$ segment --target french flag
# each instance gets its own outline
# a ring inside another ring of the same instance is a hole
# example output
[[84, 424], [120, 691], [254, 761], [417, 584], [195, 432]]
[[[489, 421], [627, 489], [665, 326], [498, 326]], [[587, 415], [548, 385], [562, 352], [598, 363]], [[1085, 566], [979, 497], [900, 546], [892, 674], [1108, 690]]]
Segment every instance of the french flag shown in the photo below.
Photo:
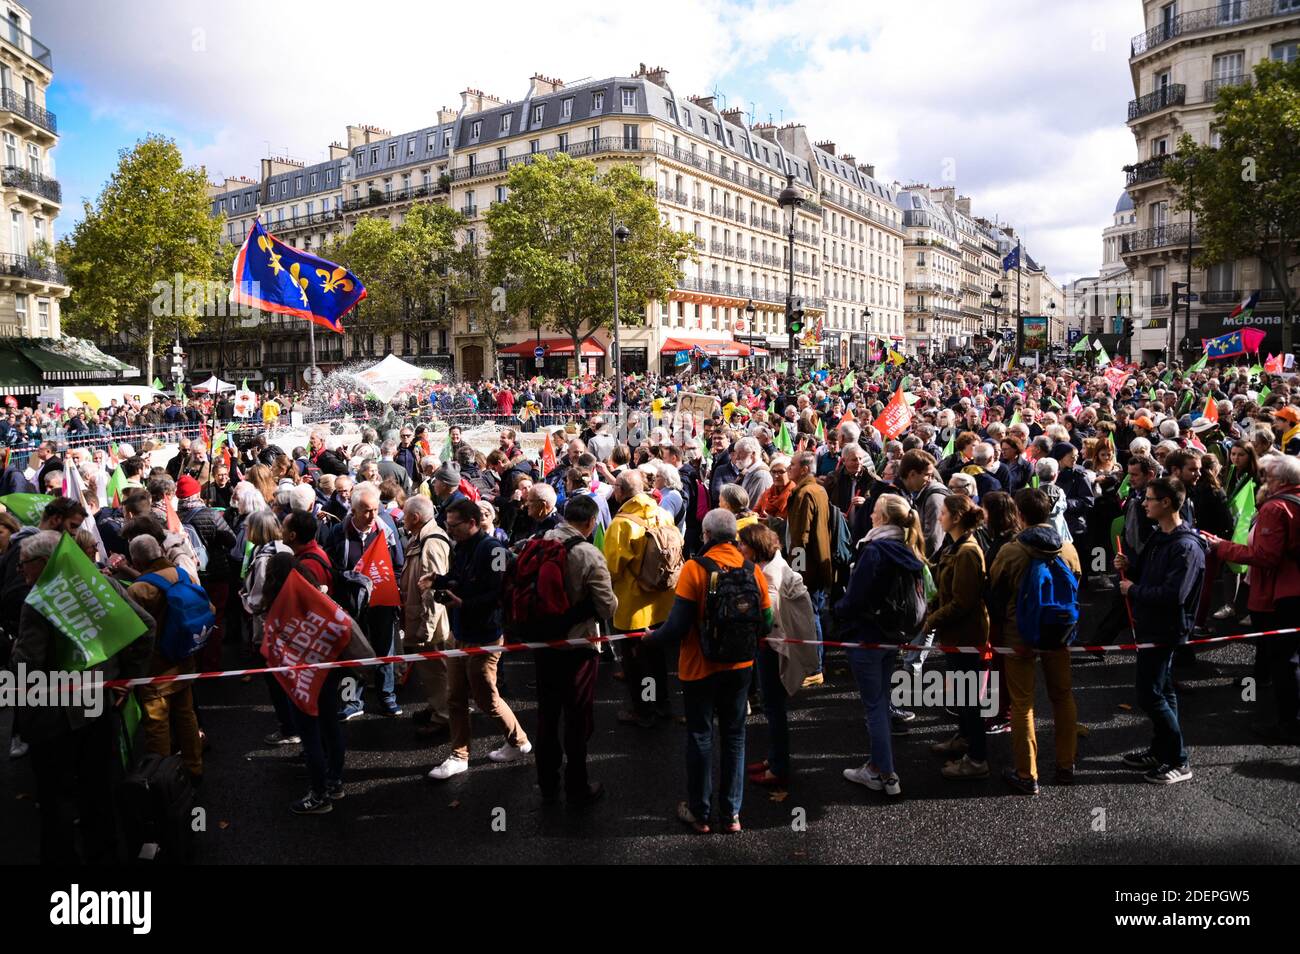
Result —
[[1247, 298], [1236, 306], [1229, 316], [1229, 319], [1234, 319], [1244, 314], [1248, 320], [1253, 314], [1253, 310], [1257, 303], [1260, 292], [1257, 290]]

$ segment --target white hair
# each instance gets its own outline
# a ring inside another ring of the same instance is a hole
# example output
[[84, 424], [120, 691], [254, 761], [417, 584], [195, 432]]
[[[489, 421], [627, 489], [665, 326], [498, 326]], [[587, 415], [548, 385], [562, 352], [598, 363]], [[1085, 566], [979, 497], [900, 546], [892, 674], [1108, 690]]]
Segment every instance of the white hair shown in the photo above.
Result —
[[855, 422], [846, 422], [839, 425], [838, 430], [841, 436], [841, 439], [847, 442], [857, 442], [861, 434], [861, 429]]
[[298, 484], [290, 489], [289, 496], [289, 505], [291, 509], [311, 513], [316, 503], [316, 492], [309, 484]]
[[973, 461], [981, 467], [986, 467], [994, 460], [995, 450], [993, 446], [985, 441], [979, 441], [974, 446], [972, 450]]
[[663, 461], [653, 461], [656, 474], [662, 478], [667, 488], [678, 491], [682, 491], [682, 484], [680, 474], [677, 468]]
[[381, 497], [379, 487], [372, 481], [362, 481], [355, 484], [351, 491], [350, 503], [354, 509], [359, 501], [366, 500], [371, 500], [376, 508], [380, 507]]
[[1132, 440], [1129, 445], [1129, 451], [1131, 456], [1150, 456], [1152, 447], [1151, 443], [1147, 438], [1137, 437]]
[[50, 559], [62, 538], [62, 534], [56, 531], [47, 530], [37, 532], [27, 537], [22, 540], [20, 554], [23, 560]]
[[237, 512], [244, 516], [267, 508], [267, 504], [261, 491], [254, 485], [246, 481], [241, 481], [234, 487], [233, 498]]
[[1049, 483], [1054, 481], [1059, 471], [1059, 466], [1057, 461], [1049, 456], [1036, 461], [1035, 472], [1041, 482], [1045, 482]]
[[548, 509], [552, 509], [556, 506], [557, 496], [555, 489], [546, 483], [535, 483], [529, 490], [529, 496], [542, 501], [547, 505]]
[[[867, 451], [856, 442], [856, 438], [853, 438], [851, 443], [846, 444], [841, 453], [841, 457], [850, 456], [856, 459], [861, 460], [867, 458]], [[845, 427], [850, 426], [846, 424]]]
[[1268, 476], [1286, 485], [1300, 484], [1300, 459], [1294, 456], [1282, 454], [1270, 454], [1261, 460], [1261, 467], [1265, 466], [1264, 461], [1272, 458], [1267, 471]]
[[702, 522], [702, 531], [711, 541], [728, 540], [734, 540], [737, 535], [736, 519], [733, 513], [720, 508], [708, 511]]
[[404, 507], [404, 513], [414, 515], [422, 520], [427, 521], [433, 517], [435, 512], [435, 507], [430, 499], [420, 494], [414, 494], [406, 500]]
[[955, 490], [961, 488], [967, 496], [974, 498], [977, 494], [977, 485], [972, 475], [958, 472], [953, 474], [949, 479], [948, 488]]

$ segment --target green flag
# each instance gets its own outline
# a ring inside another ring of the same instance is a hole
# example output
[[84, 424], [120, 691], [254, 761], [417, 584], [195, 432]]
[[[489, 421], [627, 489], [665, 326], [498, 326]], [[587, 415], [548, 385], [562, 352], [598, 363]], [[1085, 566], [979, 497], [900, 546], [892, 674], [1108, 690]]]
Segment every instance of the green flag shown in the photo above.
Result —
[[246, 539], [240, 574], [241, 579], [246, 578], [251, 566], [253, 555], [255, 551], [255, 545]]
[[800, 393], [806, 393], [811, 390], [813, 386], [811, 382], [806, 383], [800, 387]]
[[783, 374], [787, 372], [788, 366], [788, 362], [784, 361], [778, 362], [775, 366], [775, 371]]
[[1265, 386], [1259, 393], [1257, 400], [1258, 405], [1263, 405], [1271, 393], [1271, 388]]
[[883, 363], [875, 369], [870, 376], [871, 379], [878, 379], [884, 375], [886, 367], [886, 363]]
[[1123, 537], [1125, 521], [1125, 517], [1122, 515], [1113, 519], [1110, 526], [1109, 538], [1107, 542], [1108, 549], [1114, 552], [1116, 541]]
[[817, 425], [815, 433], [815, 437], [819, 440], [824, 440], [825, 434], [823, 422], [820, 415], [817, 420]]
[[40, 522], [44, 508], [54, 499], [51, 495], [26, 493], [16, 493], [0, 497], [0, 502], [25, 526], [36, 526]]
[[1130, 490], [1130, 477], [1126, 474], [1118, 489], [1118, 495], [1121, 503], [1126, 500]]
[[711, 460], [711, 451], [705, 438], [701, 435], [699, 439], [702, 456], [706, 460]]
[[1173, 370], [1168, 370], [1162, 375], [1160, 380], [1163, 384], [1167, 385], [1171, 383], [1173, 378]]
[[1071, 353], [1076, 353], [1085, 352], [1090, 346], [1089, 337], [1084, 335], [1071, 350]]
[[1199, 372], [1205, 368], [1209, 357], [1204, 353], [1195, 363], [1188, 368], [1188, 372], [1191, 373]]
[[25, 601], [68, 639], [57, 642], [51, 662], [53, 670], [84, 671], [102, 663], [131, 643], [146, 631], [146, 625], [118, 593], [66, 531]]
[[787, 429], [787, 423], [783, 420], [774, 441], [775, 446], [785, 454], [791, 454], [793, 451], [793, 445]]
[[1148, 398], [1153, 401], [1157, 399], [1154, 387], [1149, 387], [1147, 394]]
[[1030, 487], [1037, 489], [1040, 483], [1040, 479], [1036, 473], [1031, 477]]
[[1013, 413], [1010, 423], [1012, 425], [1018, 424], [1022, 422], [1021, 416], [1018, 407]]
[[1099, 340], [1097, 349], [1096, 366], [1099, 367], [1104, 367], [1110, 364], [1111, 360], [1103, 345], [1102, 346]]
[[443, 379], [441, 373], [436, 369], [424, 369], [422, 376], [423, 380], [428, 381], [439, 382]]
[[154, 377], [152, 384], [152, 388], [155, 390], [161, 391], [165, 389], [162, 381], [159, 377]]
[[246, 391], [248, 390], [248, 386], [247, 377], [243, 377], [241, 384], [241, 390]]
[[768, 414], [773, 416], [777, 415], [776, 414], [775, 402], [773, 398], [769, 403], [767, 410]]
[[[1255, 498], [1256, 487], [1254, 481], [1247, 481], [1234, 497], [1230, 504], [1230, 508], [1234, 516], [1234, 530], [1232, 536], [1232, 542], [1241, 545], [1247, 545], [1250, 527], [1256, 513]], [[1247, 567], [1229, 563], [1230, 568], [1236, 573], [1241, 574], [1245, 573]]]
[[945, 459], [955, 453], [955, 433], [948, 441], [943, 450], [943, 455]]
[[844, 378], [839, 387], [842, 392], [847, 392], [853, 388], [855, 381], [855, 371], [850, 371], [850, 373]]
[[1185, 393], [1184, 397], [1180, 405], [1178, 413], [1180, 415], [1189, 408], [1191, 407], [1193, 400], [1193, 392], [1189, 390], [1189, 391]]
[[119, 465], [113, 472], [109, 480], [105, 491], [108, 502], [110, 506], [116, 506], [121, 493], [125, 488], [127, 484], [127, 479], [123, 467]]
[[1257, 363], [1250, 368], [1248, 374], [1253, 377], [1259, 376], [1262, 372], [1262, 366]]
[[593, 545], [603, 553], [603, 548], [605, 537], [605, 529], [597, 522], [593, 535]]

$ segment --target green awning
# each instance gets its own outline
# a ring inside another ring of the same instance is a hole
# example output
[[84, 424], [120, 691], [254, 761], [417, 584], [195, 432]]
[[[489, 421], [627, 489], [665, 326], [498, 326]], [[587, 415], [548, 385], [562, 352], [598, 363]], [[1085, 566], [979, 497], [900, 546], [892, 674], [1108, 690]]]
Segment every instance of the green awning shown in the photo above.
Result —
[[68, 380], [99, 380], [114, 381], [139, 374], [136, 369], [101, 351], [90, 342], [79, 339], [22, 339], [11, 342], [20, 354], [39, 369], [41, 378], [45, 382]]
[[0, 348], [0, 395], [35, 395], [40, 393], [44, 387], [39, 371], [13, 350], [6, 348]]

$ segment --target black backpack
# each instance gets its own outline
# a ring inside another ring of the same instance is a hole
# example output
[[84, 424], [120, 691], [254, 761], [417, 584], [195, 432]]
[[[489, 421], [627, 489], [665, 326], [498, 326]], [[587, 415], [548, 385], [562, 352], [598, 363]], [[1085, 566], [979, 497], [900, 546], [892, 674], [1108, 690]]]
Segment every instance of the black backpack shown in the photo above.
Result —
[[[195, 797], [190, 777], [180, 756], [176, 754], [164, 756], [149, 752], [118, 784], [115, 801], [126, 861], [166, 864], [187, 864], [193, 859], [193, 813]], [[129, 762], [131, 745], [122, 726], [122, 740]]]
[[368, 609], [374, 583], [369, 576], [340, 566], [329, 566], [317, 554], [308, 552], [301, 555], [298, 559], [309, 559], [328, 569], [331, 575], [330, 598], [354, 620], [360, 622]]
[[696, 560], [706, 571], [705, 610], [698, 628], [701, 652], [705, 659], [717, 663], [739, 663], [754, 660], [759, 640], [770, 629], [764, 619], [761, 591], [755, 577], [755, 565], [746, 559], [740, 567], [723, 567], [703, 554]]
[[890, 561], [889, 577], [881, 600], [866, 612], [881, 634], [882, 641], [902, 643], [908, 642], [918, 634], [924, 621], [927, 607], [924, 590], [924, 577], [922, 573], [913, 574]]

